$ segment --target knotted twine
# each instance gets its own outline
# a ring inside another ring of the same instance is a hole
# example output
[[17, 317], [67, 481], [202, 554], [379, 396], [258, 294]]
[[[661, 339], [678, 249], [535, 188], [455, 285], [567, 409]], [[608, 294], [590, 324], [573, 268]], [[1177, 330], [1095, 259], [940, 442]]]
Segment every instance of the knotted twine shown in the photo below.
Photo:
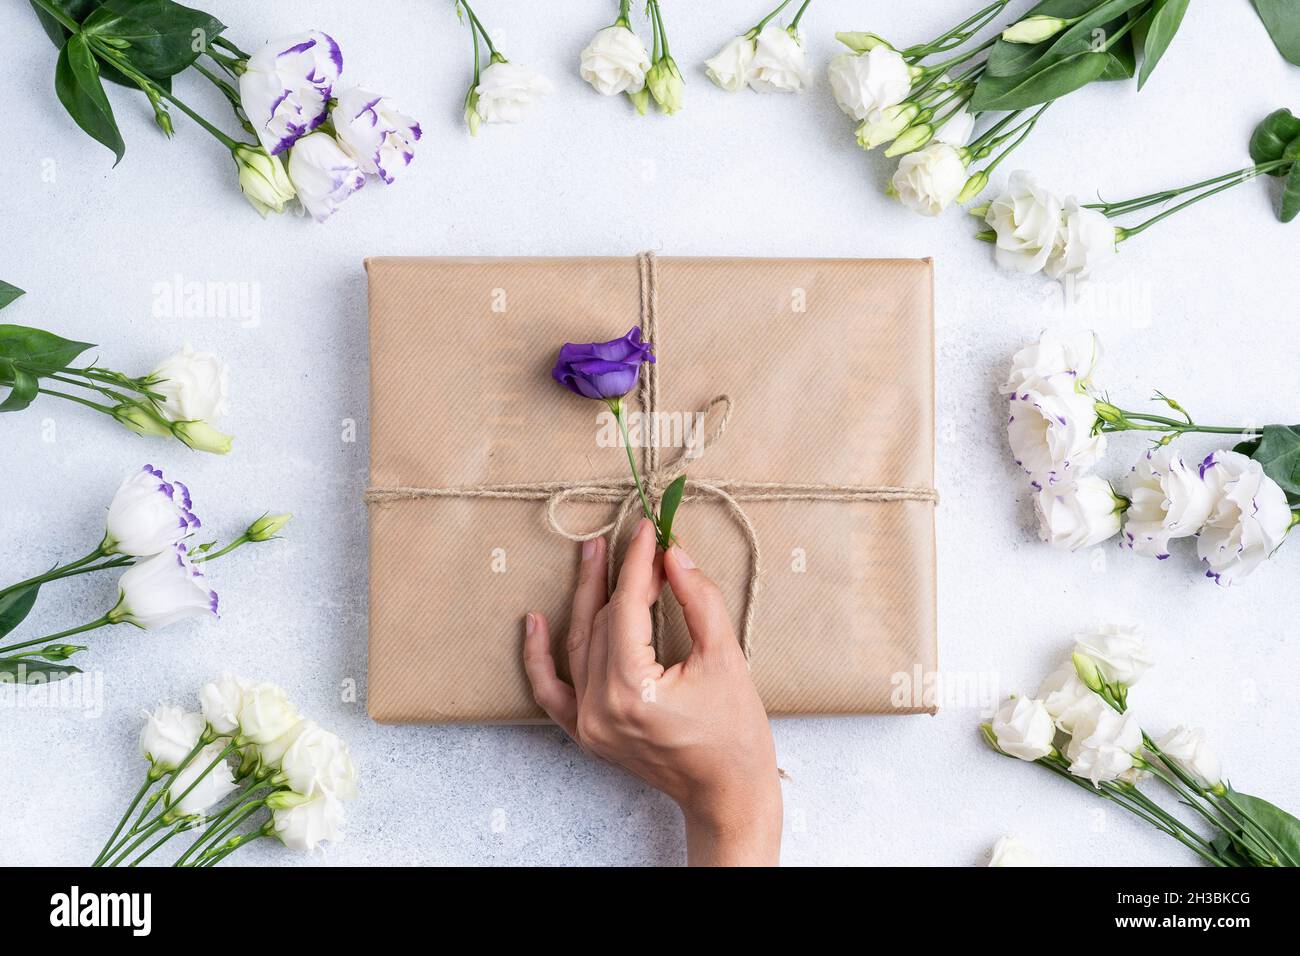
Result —
[[[363, 495], [367, 504], [442, 498], [468, 498], [546, 501], [546, 520], [551, 531], [571, 541], [582, 542], [609, 535], [609, 552], [614, 553], [629, 518], [642, 502], [631, 475], [623, 477], [439, 487], [369, 487]], [[756, 530], [741, 503], [760, 501], [824, 501], [847, 502], [937, 501], [937, 492], [930, 488], [775, 482], [687, 478], [682, 503], [707, 498], [721, 503], [742, 531], [749, 549], [749, 568], [739, 641], [747, 660], [751, 658], [753, 625], [760, 577], [760, 548]], [[686, 447], [672, 463], [662, 465], [658, 440], [642, 441], [642, 482], [648, 497], [657, 502], [669, 484], [684, 473], [691, 459], [699, 460], [707, 448], [722, 438], [735, 405], [731, 397], [722, 393], [705, 404], [704, 419], [717, 407], [722, 411], [714, 430]], [[656, 260], [652, 252], [637, 256], [640, 284], [640, 324], [643, 340], [659, 345]], [[571, 532], [559, 521], [559, 507], [573, 501], [619, 504], [614, 516], [608, 523], [586, 532]], [[659, 372], [657, 362], [644, 364], [637, 394], [644, 421], [654, 422], [659, 406]], [[663, 630], [663, 601], [655, 602], [652, 620], [654, 646], [658, 651]], [[611, 593], [616, 583], [616, 564], [608, 561], [608, 587]]]

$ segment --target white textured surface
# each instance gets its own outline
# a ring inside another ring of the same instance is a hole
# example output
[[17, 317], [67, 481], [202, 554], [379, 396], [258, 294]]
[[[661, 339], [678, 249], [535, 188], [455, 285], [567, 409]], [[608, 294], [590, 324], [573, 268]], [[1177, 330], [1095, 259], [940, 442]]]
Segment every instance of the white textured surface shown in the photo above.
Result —
[[[501, 50], [553, 77], [557, 92], [524, 126], [487, 128], [472, 142], [459, 123], [470, 49], [447, 0], [401, 0], [364, 13], [354, 2], [207, 3], [242, 46], [315, 25], [341, 41], [350, 77], [393, 93], [427, 133], [409, 178], [388, 190], [372, 183], [323, 228], [289, 218], [260, 222], [236, 191], [228, 157], [186, 120], [171, 144], [158, 135], [139, 95], [110, 90], [129, 150], [118, 168], [63, 115], [51, 89], [55, 54], [24, 3], [0, 6], [6, 99], [1, 277], [30, 291], [2, 317], [97, 343], [105, 365], [140, 372], [184, 341], [223, 354], [234, 366], [236, 452], [224, 460], [130, 435], [107, 420], [50, 399], [1, 420], [0, 581], [13, 581], [90, 549], [101, 533], [102, 509], [123, 474], [147, 460], [190, 482], [207, 528], [227, 536], [268, 507], [297, 513], [282, 542], [244, 551], [212, 568], [223, 620], [147, 634], [123, 628], [97, 635], [85, 666], [103, 676], [103, 714], [90, 720], [72, 708], [0, 711], [0, 859], [13, 864], [90, 861], [144, 771], [134, 745], [141, 710], [163, 700], [190, 704], [200, 682], [225, 670], [281, 682], [311, 715], [349, 740], [364, 773], [363, 797], [350, 808], [350, 837], [322, 859], [342, 863], [676, 863], [685, 859], [677, 812], [667, 800], [616, 769], [591, 763], [553, 729], [376, 727], [364, 715], [367, 364], [364, 255], [695, 254], [936, 257], [938, 290], [940, 640], [943, 669], [957, 676], [991, 675], [1002, 693], [1034, 689], [1080, 625], [1101, 617], [1142, 624], [1160, 662], [1132, 698], [1153, 732], [1184, 720], [1207, 727], [1239, 788], [1284, 802], [1297, 792], [1294, 600], [1300, 557], [1293, 542], [1243, 586], [1222, 591], [1202, 578], [1186, 550], [1160, 564], [1106, 548], [1104, 556], [1055, 554], [1037, 541], [1023, 484], [1008, 459], [995, 387], [1009, 353], [1045, 325], [1069, 325], [1048, 283], [998, 273], [966, 216], [921, 221], [881, 195], [886, 160], [859, 151], [823, 80], [834, 29], [871, 29], [909, 44], [933, 37], [973, 5], [955, 0], [915, 5], [816, 0], [803, 21], [819, 80], [805, 97], [726, 95], [709, 85], [698, 63], [762, 12], [763, 1], [664, 5], [674, 51], [688, 77], [687, 108], [675, 118], [636, 118], [623, 101], [601, 99], [576, 77], [575, 58], [591, 33], [610, 19], [613, 2], [479, 3]], [[786, 863], [982, 863], [997, 836], [1016, 831], [1049, 863], [1191, 863], [1190, 853], [1042, 771], [991, 755], [977, 739], [978, 708], [966, 701], [933, 718], [778, 721], [774, 729], [786, 783]], [[1204, 418], [1230, 423], [1296, 420], [1296, 229], [1276, 223], [1265, 184], [1250, 184], [1152, 230], [1123, 251], [1108, 288], [1136, 287], [1150, 308], [1096, 319], [1108, 351], [1100, 374], [1114, 396], [1135, 406], [1159, 385]], [[1247, 2], [1196, 4], [1167, 59], [1140, 97], [1130, 84], [1091, 87], [1054, 108], [1007, 169], [1028, 165], [1062, 189], [1119, 198], [1244, 166], [1250, 127], [1274, 107], [1300, 103], [1300, 73], [1278, 58]], [[154, 318], [155, 284], [187, 280], [249, 282], [260, 294], [260, 321]], [[105, 577], [54, 586], [18, 635], [53, 631], [97, 616], [112, 602], [113, 581]], [[313, 860], [265, 840], [231, 861], [289, 865]], [[1144, 446], [1140, 437], [1114, 439], [1105, 473], [1119, 476]], [[187, 80], [180, 90], [219, 116], [219, 102]], [[357, 422], [357, 441], [340, 441], [344, 419]], [[357, 702], [340, 701], [345, 681], [358, 685]]]

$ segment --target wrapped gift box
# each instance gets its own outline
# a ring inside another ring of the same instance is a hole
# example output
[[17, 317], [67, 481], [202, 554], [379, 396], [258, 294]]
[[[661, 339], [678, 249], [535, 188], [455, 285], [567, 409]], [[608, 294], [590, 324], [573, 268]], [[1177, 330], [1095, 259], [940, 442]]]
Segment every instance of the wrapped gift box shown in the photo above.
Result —
[[[687, 439], [712, 398], [726, 392], [733, 404], [725, 432], [686, 467], [689, 478], [743, 488], [747, 482], [796, 487], [917, 490], [911, 499], [741, 500], [761, 551], [750, 643], [752, 674], [772, 715], [919, 713], [934, 709], [924, 690], [936, 668], [933, 501], [933, 380], [932, 267], [928, 260], [625, 258], [373, 258], [368, 260], [371, 362], [370, 614], [368, 712], [382, 722], [526, 722], [545, 718], [532, 699], [520, 656], [524, 613], [539, 609], [550, 619], [560, 666], [580, 548], [548, 524], [548, 501], [461, 494], [465, 490], [627, 479], [626, 453], [611, 442], [607, 408], [559, 388], [548, 374], [561, 343], [610, 340], [652, 319], [657, 359], [659, 433], [664, 441]], [[701, 568], [718, 581], [740, 626], [751, 571], [748, 537], [724, 502], [692, 493], [690, 484], [673, 530]], [[669, 664], [684, 657], [690, 642], [677, 605], [665, 589], [659, 651]], [[608, 523], [618, 504], [568, 500], [558, 507], [566, 527], [578, 532]], [[672, 462], [684, 449], [659, 447], [660, 462]]]

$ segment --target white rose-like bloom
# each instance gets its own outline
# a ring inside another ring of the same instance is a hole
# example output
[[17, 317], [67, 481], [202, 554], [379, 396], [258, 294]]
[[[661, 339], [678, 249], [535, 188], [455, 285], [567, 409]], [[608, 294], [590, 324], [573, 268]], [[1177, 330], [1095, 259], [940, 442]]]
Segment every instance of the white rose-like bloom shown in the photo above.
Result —
[[1092, 375], [1101, 354], [1100, 342], [1094, 332], [1088, 331], [1060, 334], [1051, 330], [1045, 330], [1038, 341], [1021, 349], [1013, 356], [1011, 369], [1006, 382], [999, 388], [1002, 394], [1009, 395], [1040, 381], [1051, 383], [1056, 390], [1065, 392], [1089, 388], [1092, 384]]
[[1084, 475], [1104, 454], [1106, 443], [1105, 434], [1092, 434], [1098, 418], [1092, 397], [1073, 391], [1057, 393], [1041, 381], [1036, 387], [1027, 387], [1012, 395], [1009, 403], [1008, 438], [1016, 461], [1030, 477], [1035, 487], [1041, 489], [1064, 480]]
[[203, 715], [187, 712], [175, 706], [160, 706], [151, 713], [146, 713], [146, 720], [140, 736], [140, 749], [142, 754], [159, 770], [174, 770], [196, 748], [205, 728]]
[[228, 761], [220, 761], [201, 777], [210, 765], [220, 757], [226, 745], [222, 742], [214, 742], [203, 748], [185, 768], [178, 773], [168, 787], [168, 799], [170, 807], [181, 816], [193, 816], [200, 815], [238, 788]]
[[1117, 232], [1109, 218], [1100, 211], [1081, 207], [1074, 196], [1065, 199], [1062, 226], [1057, 243], [1043, 268], [1048, 276], [1058, 280], [1070, 275], [1081, 280], [1088, 278], [1116, 254]]
[[106, 533], [101, 545], [102, 552], [142, 557], [151, 556], [170, 548], [202, 524], [191, 510], [192, 504], [187, 487], [183, 483], [165, 481], [162, 470], [147, 465], [123, 481], [110, 504], [106, 524]]
[[1282, 543], [1291, 524], [1292, 514], [1284, 492], [1279, 485], [1265, 474], [1260, 463], [1235, 451], [1216, 451], [1205, 459], [1199, 471], [1216, 489], [1215, 505], [1200, 534], [1197, 545], [1198, 555], [1208, 567], [1206, 576], [1225, 586], [1249, 574]]
[[1134, 767], [1134, 756], [1142, 746], [1142, 732], [1132, 713], [1121, 714], [1108, 707], [1102, 707], [1077, 722], [1066, 753], [1070, 762], [1069, 770], [1072, 774], [1091, 780], [1095, 787], [1102, 782], [1116, 779]]
[[1114, 493], [1109, 482], [1098, 476], [1085, 476], [1074, 481], [1051, 484], [1038, 492], [1034, 502], [1039, 524], [1039, 537], [1053, 548], [1072, 551], [1093, 546], [1120, 532], [1123, 503]]
[[238, 79], [241, 104], [261, 143], [272, 156], [279, 154], [316, 128], [326, 119], [329, 100], [343, 67], [341, 52], [333, 39], [320, 31], [309, 32], [270, 42], [248, 59], [246, 70]]
[[797, 33], [780, 26], [774, 21], [766, 25], [755, 40], [755, 53], [748, 72], [747, 81], [751, 89], [761, 93], [784, 92], [802, 92], [812, 80], [806, 62], [806, 52]]
[[344, 812], [341, 803], [332, 797], [324, 794], [292, 807], [275, 809], [272, 813], [274, 833], [287, 848], [312, 851], [324, 841], [338, 842], [343, 839]]
[[976, 120], [974, 116], [965, 105], [953, 113], [936, 128], [934, 135], [935, 141], [946, 143], [955, 147], [963, 147], [969, 144], [974, 131]]
[[277, 685], [267, 682], [260, 682], [245, 689], [238, 720], [242, 737], [258, 745], [266, 745], [290, 731], [302, 719], [297, 708], [288, 698], [284, 690]]
[[1098, 708], [1107, 706], [1098, 695], [1079, 679], [1071, 658], [1067, 659], [1058, 669], [1047, 676], [1038, 690], [1038, 694], [1059, 729], [1067, 733], [1072, 733], [1077, 722], [1093, 714]]
[[229, 674], [224, 674], [217, 680], [206, 683], [200, 690], [199, 695], [201, 711], [208, 724], [219, 734], [228, 735], [236, 733], [239, 729], [239, 717], [244, 701], [245, 690], [250, 686], [249, 682]]
[[355, 159], [343, 150], [331, 136], [322, 132], [308, 135], [297, 142], [290, 153], [288, 172], [304, 209], [318, 222], [324, 222], [334, 213], [342, 202], [365, 185], [365, 175]]
[[1052, 753], [1056, 727], [1052, 717], [1047, 710], [1043, 701], [1021, 697], [1006, 701], [991, 720], [991, 728], [999, 749], [1012, 756], [1027, 761], [1033, 761]]
[[1210, 748], [1204, 732], [1200, 729], [1178, 726], [1156, 741], [1156, 746], [1164, 757], [1174, 763], [1197, 782], [1204, 789], [1211, 789], [1219, 786], [1222, 780], [1222, 768], [1218, 757]]
[[414, 159], [414, 145], [422, 136], [420, 124], [399, 110], [391, 99], [354, 86], [340, 94], [331, 115], [339, 146], [354, 158], [362, 172], [377, 176], [387, 184], [393, 184], [397, 175]]
[[1102, 625], [1075, 637], [1075, 653], [1084, 655], [1093, 661], [1103, 680], [1108, 684], [1130, 686], [1136, 684], [1146, 671], [1154, 664], [1154, 660], [1135, 627], [1123, 625]]
[[1197, 534], [1205, 523], [1215, 503], [1217, 489], [1202, 477], [1199, 468], [1187, 465], [1179, 452], [1171, 446], [1164, 446], [1146, 452], [1132, 470], [1127, 483], [1126, 493], [1131, 503], [1125, 518], [1123, 543], [1139, 554], [1165, 559], [1169, 557], [1169, 540]]
[[750, 68], [755, 57], [756, 49], [755, 41], [749, 37], [741, 36], [731, 40], [713, 57], [705, 61], [707, 76], [720, 88], [727, 92], [735, 92], [743, 89], [748, 81]]
[[899, 104], [908, 96], [912, 85], [910, 70], [904, 58], [895, 50], [882, 44], [863, 54], [845, 53], [833, 57], [828, 67], [828, 79], [834, 98], [842, 111], [857, 120], [868, 120], [873, 114]]
[[482, 121], [491, 123], [496, 122], [517, 123], [523, 119], [530, 108], [544, 95], [552, 91], [552, 83], [539, 73], [514, 63], [498, 61], [492, 63], [482, 71], [476, 91], [478, 96], [476, 110]]
[[993, 848], [989, 867], [1036, 867], [1040, 865], [1037, 859], [1025, 844], [1015, 836], [1009, 835], [998, 839]]
[[945, 143], [934, 142], [922, 150], [904, 155], [891, 181], [893, 190], [904, 205], [922, 215], [937, 216], [953, 202], [964, 187], [967, 178], [965, 165], [955, 148]]
[[266, 743], [259, 745], [258, 752], [263, 767], [279, 770], [284, 754], [311, 722], [303, 719], [289, 728], [286, 732]]
[[651, 65], [649, 55], [641, 38], [626, 25], [619, 23], [600, 30], [580, 55], [579, 75], [601, 94], [608, 96], [642, 91], [645, 84], [645, 76]]
[[303, 727], [281, 757], [280, 766], [289, 787], [297, 793], [310, 797], [325, 793], [339, 800], [350, 800], [356, 796], [358, 773], [347, 746], [338, 736], [321, 728], [313, 721], [303, 721]]
[[189, 344], [185, 344], [181, 351], [165, 359], [156, 366], [147, 378], [149, 389], [163, 397], [155, 403], [162, 416], [172, 422], [186, 422], [197, 421], [213, 423], [226, 414], [229, 385], [229, 367], [214, 354], [194, 351]]
[[189, 560], [184, 544], [179, 544], [130, 567], [119, 580], [119, 601], [106, 616], [112, 624], [129, 623], [146, 630], [162, 628], [186, 617], [206, 615], [218, 616], [218, 594], [205, 585], [203, 575]]
[[1046, 265], [1062, 236], [1062, 200], [1039, 186], [1031, 173], [1022, 170], [1012, 173], [1005, 191], [990, 203], [985, 220], [997, 235], [995, 257], [999, 266], [1005, 269], [1030, 274], [1040, 272]]

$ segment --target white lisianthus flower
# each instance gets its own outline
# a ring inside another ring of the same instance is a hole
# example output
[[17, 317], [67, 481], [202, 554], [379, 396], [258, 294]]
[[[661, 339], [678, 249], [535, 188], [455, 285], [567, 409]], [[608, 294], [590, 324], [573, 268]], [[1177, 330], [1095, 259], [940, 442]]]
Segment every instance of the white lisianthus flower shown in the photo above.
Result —
[[1063, 335], [1047, 329], [1039, 340], [1021, 349], [1013, 356], [1011, 369], [1006, 381], [1000, 388], [1001, 394], [1010, 395], [1037, 382], [1049, 382], [1056, 391], [1086, 391], [1093, 385], [1092, 376], [1101, 354], [1100, 342], [1093, 331], [1076, 332]]
[[228, 761], [220, 760], [209, 772], [208, 767], [221, 756], [226, 745], [221, 742], [214, 742], [204, 747], [183, 770], [178, 773], [168, 786], [167, 800], [170, 809], [179, 816], [202, 816], [214, 805], [238, 788]]
[[140, 736], [140, 749], [142, 754], [159, 771], [174, 771], [196, 747], [205, 729], [205, 722], [202, 715], [185, 711], [178, 707], [160, 706], [151, 713], [146, 713], [146, 720]]
[[1063, 204], [1059, 198], [1039, 186], [1031, 173], [1017, 170], [1011, 176], [1005, 191], [989, 204], [985, 219], [996, 234], [995, 258], [1001, 268], [1024, 273], [1036, 273], [1044, 269], [1061, 237]]
[[735, 92], [744, 88], [748, 81], [750, 68], [755, 57], [756, 50], [755, 39], [745, 36], [740, 36], [731, 40], [713, 57], [705, 61], [707, 75], [718, 87], [727, 92]]
[[1047, 276], [1059, 280], [1069, 275], [1084, 281], [1116, 255], [1117, 232], [1115, 227], [1102, 211], [1081, 207], [1074, 196], [1066, 197], [1063, 209], [1063, 219], [1058, 239], [1044, 267]]
[[1210, 748], [1204, 732], [1200, 729], [1178, 726], [1156, 741], [1156, 746], [1163, 757], [1175, 764], [1198, 783], [1202, 788], [1207, 790], [1219, 787], [1222, 781], [1222, 769], [1219, 758]]
[[244, 701], [245, 690], [250, 686], [249, 682], [229, 674], [224, 674], [217, 680], [206, 683], [200, 690], [199, 695], [202, 714], [208, 723], [216, 733], [223, 735], [231, 735], [239, 732], [239, 717]]
[[1036, 867], [1040, 865], [1037, 859], [1025, 844], [1017, 836], [1009, 835], [998, 839], [993, 848], [989, 867]]
[[969, 144], [974, 131], [976, 121], [974, 116], [964, 105], [940, 124], [936, 129], [934, 135], [934, 140], [955, 147], [963, 147]]
[[129, 567], [119, 580], [119, 601], [106, 616], [111, 624], [128, 623], [147, 630], [158, 629], [187, 617], [208, 615], [217, 616], [218, 594], [205, 585], [203, 575], [189, 560], [183, 543]]
[[248, 59], [246, 68], [238, 80], [241, 104], [261, 143], [270, 155], [275, 156], [294, 145], [298, 140], [318, 127], [326, 118], [330, 99], [343, 67], [341, 52], [333, 39], [326, 34], [314, 31], [270, 42]]
[[355, 160], [364, 173], [378, 176], [387, 184], [392, 184], [399, 173], [413, 161], [416, 142], [423, 136], [419, 123], [400, 111], [390, 98], [354, 87], [339, 94], [331, 115], [338, 145]]
[[479, 83], [475, 90], [477, 97], [475, 109], [482, 122], [495, 123], [519, 123], [539, 99], [553, 90], [552, 84], [542, 75], [530, 69], [510, 62], [498, 60], [489, 64], [480, 74]]
[[1106, 445], [1106, 435], [1093, 432], [1098, 418], [1091, 396], [1073, 391], [1056, 392], [1045, 381], [1021, 389], [1009, 399], [1010, 413], [1007, 429], [1009, 441], [1016, 461], [1028, 475], [1036, 488], [1041, 489], [1064, 480], [1084, 475], [1103, 456]]
[[1104, 705], [1077, 722], [1066, 752], [1070, 773], [1088, 779], [1096, 786], [1103, 782], [1117, 779], [1135, 767], [1135, 755], [1142, 747], [1142, 732], [1132, 713], [1121, 714]]
[[355, 159], [343, 150], [335, 139], [324, 132], [307, 135], [297, 142], [290, 153], [288, 171], [303, 208], [318, 222], [325, 222], [347, 198], [365, 185], [365, 175]]
[[[905, 100], [911, 90], [912, 80], [910, 69], [904, 58], [895, 50], [885, 45], [879, 45], [862, 54], [843, 53], [833, 57], [828, 68], [828, 79], [834, 98], [842, 111], [859, 121], [868, 120], [875, 114], [900, 104]], [[889, 118], [881, 115], [880, 120]]]
[[645, 87], [645, 76], [651, 65], [649, 55], [641, 38], [623, 21], [598, 31], [580, 55], [579, 75], [602, 95], [613, 96], [622, 93], [637, 93]]
[[329, 795], [324, 794], [292, 806], [276, 807], [272, 812], [274, 834], [287, 848], [312, 851], [325, 840], [337, 843], [343, 839], [344, 812], [341, 803]]
[[755, 41], [755, 53], [748, 72], [747, 82], [752, 89], [760, 93], [783, 92], [802, 92], [812, 80], [806, 61], [806, 52], [796, 31], [790, 28], [783, 28], [773, 21], [767, 24], [758, 35]]
[[1203, 461], [1198, 471], [1215, 489], [1215, 504], [1200, 534], [1197, 545], [1198, 554], [1208, 568], [1206, 575], [1220, 584], [1227, 585], [1249, 574], [1281, 545], [1291, 525], [1293, 517], [1285, 494], [1279, 485], [1265, 474], [1260, 463], [1235, 451], [1216, 451]]
[[992, 719], [991, 728], [999, 749], [1009, 755], [1022, 760], [1033, 761], [1052, 753], [1055, 730], [1054, 721], [1041, 700], [1025, 698], [1012, 698], [1005, 702]]
[[892, 190], [903, 204], [914, 211], [927, 216], [937, 216], [954, 201], [966, 183], [966, 168], [961, 156], [954, 147], [944, 143], [932, 143], [924, 149], [903, 156], [891, 182]]
[[347, 746], [338, 736], [321, 728], [314, 721], [302, 721], [301, 729], [281, 756], [279, 765], [288, 785], [293, 791], [308, 797], [326, 794], [340, 800], [350, 800], [356, 796], [358, 773]]
[[1127, 483], [1126, 493], [1131, 503], [1125, 518], [1123, 543], [1137, 553], [1163, 560], [1169, 557], [1169, 540], [1197, 534], [1208, 518], [1215, 503], [1217, 489], [1203, 478], [1199, 468], [1188, 466], [1179, 452], [1171, 446], [1163, 446], [1146, 452], [1133, 468]]
[[1034, 501], [1039, 527], [1040, 538], [1054, 548], [1072, 551], [1093, 546], [1119, 533], [1126, 501], [1115, 494], [1109, 482], [1098, 476], [1089, 475], [1073, 481], [1052, 483], [1038, 491]]
[[245, 688], [238, 720], [242, 737], [260, 746], [268, 744], [287, 733], [297, 725], [302, 719], [297, 707], [289, 700], [284, 690], [273, 683], [261, 682]]
[[188, 489], [183, 483], [166, 481], [161, 470], [146, 464], [142, 469], [123, 480], [109, 507], [105, 535], [100, 547], [103, 553], [147, 557], [169, 549], [202, 525], [191, 510], [192, 504]]
[[1098, 708], [1107, 706], [1098, 695], [1080, 680], [1072, 660], [1068, 658], [1059, 668], [1047, 676], [1038, 690], [1038, 694], [1059, 729], [1067, 733], [1073, 733], [1076, 723], [1094, 713]]
[[284, 733], [268, 742], [259, 745], [258, 752], [262, 765], [268, 768], [278, 770], [285, 753], [307, 727], [311, 721], [304, 719], [293, 725]]
[[295, 192], [280, 157], [270, 155], [264, 149], [240, 144], [231, 152], [237, 167], [239, 185], [242, 192], [257, 212], [264, 218], [269, 212], [282, 213], [286, 204], [295, 197]]
[[1122, 685], [1126, 687], [1134, 685], [1153, 664], [1154, 660], [1135, 627], [1123, 625], [1102, 625], [1082, 634], [1076, 635], [1075, 655], [1084, 655], [1090, 660], [1107, 685]]
[[171, 422], [200, 422], [213, 423], [226, 414], [229, 388], [229, 366], [214, 354], [194, 351], [189, 344], [185, 344], [181, 351], [165, 359], [156, 366], [146, 380], [150, 390], [162, 396], [155, 404], [162, 416]]

